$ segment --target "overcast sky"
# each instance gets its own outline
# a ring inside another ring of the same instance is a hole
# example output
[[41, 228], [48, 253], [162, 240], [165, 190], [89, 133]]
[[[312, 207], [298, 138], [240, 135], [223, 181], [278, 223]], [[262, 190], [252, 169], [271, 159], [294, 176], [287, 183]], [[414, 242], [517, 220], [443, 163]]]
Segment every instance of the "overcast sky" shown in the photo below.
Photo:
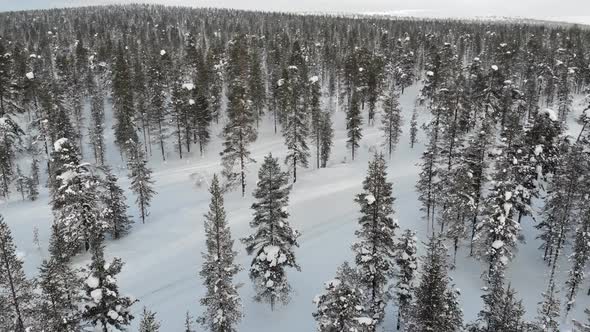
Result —
[[0, 11], [87, 5], [121, 3], [159, 3], [173, 5], [186, 5], [198, 7], [219, 7], [275, 11], [368, 13], [383, 12], [408, 16], [435, 17], [505, 16], [560, 20], [590, 24], [590, 0], [433, 0], [288, 0], [0, 0]]

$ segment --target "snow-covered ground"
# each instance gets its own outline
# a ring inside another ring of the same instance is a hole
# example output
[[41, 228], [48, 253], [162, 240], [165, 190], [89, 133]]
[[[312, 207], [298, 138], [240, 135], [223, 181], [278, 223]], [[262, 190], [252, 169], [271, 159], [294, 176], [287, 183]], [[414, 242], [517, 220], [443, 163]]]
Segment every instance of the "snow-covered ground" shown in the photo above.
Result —
[[[250, 259], [239, 240], [249, 234], [252, 198], [250, 194], [256, 183], [258, 166], [268, 152], [282, 159], [286, 153], [282, 136], [273, 132], [270, 117], [261, 123], [258, 140], [251, 146], [252, 156], [260, 162], [249, 167], [247, 194], [243, 199], [238, 191], [226, 194], [225, 201], [239, 262], [244, 269], [238, 274], [237, 281], [244, 284], [239, 291], [244, 303], [244, 318], [239, 326], [241, 332], [298, 332], [315, 330], [313, 297], [323, 290], [324, 281], [333, 279], [336, 269], [343, 261], [353, 259], [350, 246], [355, 239], [354, 233], [357, 228], [358, 206], [353, 200], [360, 191], [372, 150], [383, 141], [377, 120], [373, 127], [364, 125], [361, 147], [356, 160], [351, 161], [346, 145], [346, 135], [343, 111], [334, 114], [335, 134], [334, 151], [328, 168], [316, 170], [313, 150], [309, 169], [301, 171], [291, 193], [289, 209], [291, 225], [302, 232], [296, 255], [303, 272], [289, 271], [288, 276], [294, 290], [291, 302], [270, 312], [270, 307], [253, 301], [253, 290], [247, 274]], [[127, 195], [130, 211], [137, 223], [128, 237], [107, 243], [107, 255], [121, 257], [126, 263], [118, 279], [123, 292], [141, 300], [132, 308], [137, 317], [144, 305], [155, 311], [164, 331], [181, 331], [186, 310], [196, 317], [203, 311], [198, 301], [205, 292], [198, 274], [202, 261], [201, 253], [205, 248], [202, 216], [207, 211], [209, 200], [207, 184], [213, 173], [220, 171], [220, 124], [214, 126], [214, 137], [204, 156], [191, 156], [181, 160], [172, 152], [164, 164], [156, 149], [151, 159], [158, 194], [153, 201], [150, 215], [144, 224], [140, 223], [132, 194]], [[423, 147], [420, 143], [410, 150], [409, 137], [409, 124], [418, 87], [408, 89], [401, 97], [404, 119], [404, 133], [395, 153], [389, 161], [388, 177], [394, 184], [395, 208], [401, 231], [407, 228], [415, 230], [422, 241], [427, 239], [426, 222], [422, 219], [414, 187], [418, 176], [418, 163]], [[46, 190], [42, 190], [40, 199], [35, 202], [12, 201], [0, 204], [0, 211], [11, 228], [18, 248], [24, 255], [26, 272], [31, 276], [36, 275], [39, 263], [47, 254], [46, 250], [52, 217]], [[526, 242], [520, 245], [517, 258], [510, 264], [509, 281], [524, 301], [529, 319], [536, 317], [537, 304], [546, 285], [547, 268], [542, 261], [532, 220], [527, 219], [522, 223]], [[466, 321], [473, 321], [481, 307], [481, 264], [470, 257], [465, 247], [458, 254], [456, 269], [451, 272], [457, 287], [463, 291], [461, 297]], [[108, 161], [119, 174], [121, 187], [127, 188], [129, 183], [120, 157], [113, 145], [112, 131], [106, 134], [108, 145]], [[583, 288], [580, 292], [577, 305], [564, 322], [569, 322], [573, 318], [584, 319], [583, 310], [590, 302]], [[392, 306], [382, 331], [394, 331], [395, 317]], [[33, 243], [33, 227], [39, 227], [41, 250]], [[565, 257], [560, 266], [560, 285], [569, 266]], [[75, 264], [82, 265], [88, 263], [89, 255], [75, 257]], [[107, 129], [112, 121], [112, 111], [107, 107]], [[428, 120], [428, 114], [424, 110], [420, 114], [420, 124]], [[425, 141], [421, 131], [420, 142]]]

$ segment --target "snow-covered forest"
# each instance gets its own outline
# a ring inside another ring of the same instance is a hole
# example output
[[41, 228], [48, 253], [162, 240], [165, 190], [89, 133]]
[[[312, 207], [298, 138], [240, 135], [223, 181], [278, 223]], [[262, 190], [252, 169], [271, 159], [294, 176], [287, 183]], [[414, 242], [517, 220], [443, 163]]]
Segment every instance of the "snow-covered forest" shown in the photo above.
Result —
[[590, 176], [590, 27], [543, 22], [437, 20], [363, 16], [307, 15], [140, 5], [125, 5], [0, 13], [0, 332], [74, 332], [78, 331], [345, 332], [515, 332], [590, 331]]

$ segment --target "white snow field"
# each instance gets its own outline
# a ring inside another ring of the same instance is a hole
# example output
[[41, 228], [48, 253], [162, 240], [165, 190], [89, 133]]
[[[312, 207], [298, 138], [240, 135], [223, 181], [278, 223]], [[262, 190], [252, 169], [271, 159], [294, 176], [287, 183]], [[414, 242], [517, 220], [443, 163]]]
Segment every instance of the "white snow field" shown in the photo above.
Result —
[[[381, 149], [382, 135], [378, 116], [373, 126], [363, 125], [363, 137], [357, 159], [350, 161], [350, 151], [346, 147], [346, 134], [343, 110], [336, 110], [333, 118], [335, 129], [334, 149], [329, 166], [324, 169], [315, 169], [315, 150], [311, 143], [310, 167], [301, 171], [290, 195], [289, 213], [291, 225], [302, 233], [295, 255], [303, 271], [288, 271], [288, 277], [294, 290], [290, 303], [271, 312], [270, 306], [253, 301], [253, 288], [248, 277], [249, 257], [239, 239], [250, 233], [252, 190], [256, 184], [258, 168], [265, 155], [271, 152], [282, 161], [286, 152], [282, 135], [274, 133], [270, 114], [260, 126], [258, 140], [251, 146], [252, 156], [259, 162], [249, 166], [247, 193], [245, 198], [237, 191], [225, 195], [225, 204], [239, 262], [243, 268], [235, 281], [243, 284], [239, 291], [243, 301], [245, 316], [237, 328], [244, 332], [306, 332], [315, 330], [313, 297], [322, 291], [325, 282], [334, 278], [336, 268], [345, 260], [352, 260], [351, 245], [355, 239], [359, 207], [353, 200], [360, 190], [373, 149]], [[195, 318], [203, 311], [198, 301], [205, 291], [198, 274], [202, 261], [201, 252], [205, 250], [203, 226], [203, 214], [207, 211], [209, 202], [208, 183], [213, 173], [221, 170], [219, 153], [221, 146], [219, 135], [223, 122], [214, 126], [214, 134], [204, 156], [192, 155], [179, 161], [177, 153], [170, 153], [165, 164], [155, 148], [149, 165], [154, 168], [156, 194], [146, 224], [141, 224], [132, 194], [128, 194], [129, 211], [136, 222], [129, 236], [117, 241], [108, 240], [106, 247], [107, 257], [120, 256], [126, 264], [118, 278], [122, 291], [140, 300], [131, 308], [137, 318], [144, 306], [156, 312], [163, 332], [182, 331], [186, 310]], [[406, 90], [400, 101], [403, 109], [404, 131], [396, 151], [389, 161], [388, 176], [394, 187], [396, 217], [400, 226], [398, 234], [408, 228], [416, 231], [421, 242], [427, 240], [428, 232], [414, 188], [418, 174], [418, 162], [424, 146], [420, 143], [411, 150], [409, 142], [409, 125], [418, 86]], [[47, 256], [48, 235], [52, 217], [46, 190], [42, 190], [37, 202], [21, 202], [14, 196], [12, 201], [0, 203], [0, 211], [10, 226], [19, 251], [23, 253], [26, 271], [29, 276], [35, 276], [41, 260]], [[533, 220], [527, 218], [522, 221], [526, 243], [520, 243], [516, 259], [510, 264], [509, 281], [524, 301], [529, 319], [534, 319], [541, 293], [546, 287], [547, 268], [542, 260]], [[457, 288], [461, 289], [461, 298], [466, 322], [474, 320], [481, 307], [482, 264], [469, 256], [467, 242], [457, 256], [457, 268], [451, 272]], [[119, 184], [129, 192], [125, 166], [113, 144], [111, 107], [107, 105], [107, 160], [120, 177]], [[583, 311], [590, 303], [586, 284], [580, 291], [576, 306], [567, 318], [562, 318], [564, 331], [569, 331], [572, 318], [585, 319]], [[395, 331], [395, 308], [391, 305], [381, 331]], [[568, 268], [567, 255], [563, 255], [559, 273], [559, 285], [562, 286]], [[39, 227], [41, 250], [33, 242], [33, 227]], [[88, 254], [75, 257], [75, 264], [82, 266], [90, 261]], [[419, 125], [428, 120], [428, 111], [420, 110]], [[131, 331], [135, 331], [139, 321], [136, 317]], [[423, 132], [420, 130], [419, 141], [424, 142]], [[419, 253], [423, 252], [424, 245], [420, 244]], [[205, 330], [195, 325], [197, 331]]]

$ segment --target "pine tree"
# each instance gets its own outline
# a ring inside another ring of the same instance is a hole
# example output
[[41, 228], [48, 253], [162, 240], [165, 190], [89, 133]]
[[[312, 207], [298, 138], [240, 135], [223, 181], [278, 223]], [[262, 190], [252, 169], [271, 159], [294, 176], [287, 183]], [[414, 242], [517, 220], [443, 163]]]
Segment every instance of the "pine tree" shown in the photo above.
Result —
[[160, 328], [160, 323], [156, 320], [155, 313], [150, 311], [145, 307], [143, 309], [141, 320], [139, 324], [139, 332], [158, 332]]
[[39, 176], [38, 161], [35, 159], [33, 159], [30, 176], [26, 179], [26, 181], [25, 186], [26, 184], [27, 197], [29, 200], [34, 201], [38, 198], [39, 194], [38, 190], [39, 182]]
[[590, 332], [590, 309], [588, 308], [583, 312], [588, 316], [587, 321], [587, 323], [583, 323], [575, 320], [573, 321], [575, 329], [572, 331], [577, 332]]
[[96, 89], [91, 98], [91, 124], [89, 132], [89, 139], [91, 143], [96, 164], [101, 165], [105, 165], [105, 157], [104, 126], [105, 121], [104, 110], [104, 97], [101, 89]]
[[227, 221], [223, 201], [223, 194], [216, 174], [214, 176], [210, 187], [211, 199], [209, 211], [205, 216], [205, 228], [207, 251], [203, 254], [204, 262], [200, 274], [207, 290], [206, 295], [199, 301], [207, 308], [205, 313], [199, 318], [199, 322], [208, 330], [214, 332], [230, 332], [237, 331], [236, 325], [242, 318], [240, 297], [232, 280], [241, 268], [234, 261], [237, 254], [233, 249], [233, 242]]
[[402, 320], [409, 316], [410, 312], [410, 308], [415, 290], [415, 280], [417, 272], [417, 239], [415, 233], [410, 230], [406, 230], [402, 235], [395, 249], [395, 260], [397, 268], [396, 275], [395, 295], [398, 311], [397, 326], [397, 330], [400, 329]]
[[129, 175], [131, 182], [130, 190], [136, 195], [136, 202], [140, 210], [141, 214], [142, 223], [145, 223], [145, 219], [149, 214], [148, 209], [150, 206], [152, 198], [156, 193], [153, 189], [154, 182], [151, 177], [152, 173], [151, 169], [147, 166], [147, 161], [138, 143], [130, 142], [128, 144], [130, 157], [128, 165]]
[[21, 167], [17, 165], [16, 170], [16, 179], [14, 180], [16, 185], [17, 190], [21, 195], [22, 200], [24, 201], [25, 199], [26, 190], [27, 186], [28, 178], [24, 176], [20, 168]]
[[[573, 252], [570, 257], [572, 265], [568, 273], [568, 278], [566, 281], [566, 287], [567, 291], [566, 295], [567, 299], [566, 306], [566, 313], [568, 313], [574, 305], [577, 292], [585, 278], [585, 271], [590, 255], [590, 207], [584, 206], [575, 233], [573, 247]], [[584, 201], [579, 204], [587, 205]]]
[[0, 214], [0, 302], [6, 301], [6, 307], [8, 320], [4, 326], [0, 326], [1, 330], [20, 332], [24, 332], [33, 325], [35, 321], [34, 311], [34, 296], [33, 283], [27, 279], [24, 273], [22, 261], [17, 257], [16, 248], [12, 238], [10, 230], [7, 224]]
[[187, 310], [185, 317], [185, 321], [184, 326], [185, 327], [184, 332], [194, 332], [196, 331], [192, 329], [192, 318]]
[[68, 245], [70, 255], [75, 255], [82, 247], [87, 251], [90, 247], [91, 239], [102, 233], [104, 229], [104, 225], [100, 219], [100, 208], [97, 194], [101, 183], [94, 169], [88, 164], [80, 163], [77, 147], [69, 139], [63, 138], [55, 142], [52, 157], [53, 182], [52, 187], [52, 207], [54, 214], [54, 222], [59, 224], [60, 234]]
[[559, 332], [560, 304], [558, 293], [555, 287], [554, 277], [555, 276], [551, 275], [547, 291], [542, 294], [543, 298], [543, 301], [539, 303], [540, 306], [538, 310], [538, 319], [539, 323], [538, 324], [542, 331], [547, 332]]
[[422, 263], [423, 269], [420, 283], [416, 289], [414, 296], [415, 300], [411, 308], [411, 316], [407, 324], [407, 332], [413, 332], [433, 331], [442, 332], [457, 332], [462, 330], [462, 312], [459, 307], [458, 300], [458, 294], [456, 290], [450, 288], [450, 279], [447, 274], [447, 251], [440, 238], [432, 237], [429, 242], [426, 249], [426, 253]]
[[360, 146], [359, 142], [362, 137], [362, 127], [361, 129], [362, 121], [361, 114], [359, 105], [358, 94], [353, 92], [350, 105], [347, 111], [346, 118], [347, 138], [348, 136], [347, 145], [351, 148], [352, 158], [354, 161], [356, 149]]
[[308, 167], [309, 149], [306, 141], [309, 131], [307, 117], [306, 97], [305, 93], [307, 81], [305, 71], [296, 65], [297, 56], [301, 52], [298, 42], [295, 42], [292, 56], [294, 63], [285, 70], [282, 79], [283, 83], [282, 90], [282, 94], [284, 109], [282, 110], [283, 118], [283, 134], [288, 153], [285, 159], [285, 163], [293, 173], [293, 182], [296, 182], [297, 176], [297, 167]]
[[505, 160], [509, 158], [505, 153], [499, 157], [499, 163], [496, 165], [497, 169], [493, 176], [494, 180], [489, 191], [488, 197], [484, 200], [484, 214], [482, 220], [477, 224], [474, 242], [477, 257], [489, 264], [490, 271], [499, 264], [505, 265], [514, 257], [520, 229], [520, 225], [516, 218], [516, 210], [517, 198], [522, 187], [516, 184], [515, 175], [511, 170], [511, 165]]
[[196, 139], [199, 144], [199, 150], [202, 156], [204, 152], [205, 146], [209, 143], [210, 139], [210, 124], [212, 120], [211, 109], [207, 100], [206, 96], [199, 92], [196, 97], [195, 104], [196, 111], [195, 114], [195, 131]]
[[223, 175], [227, 182], [227, 188], [241, 183], [242, 195], [245, 196], [246, 178], [246, 164], [255, 161], [250, 156], [249, 145], [256, 140], [257, 134], [254, 127], [255, 117], [251, 106], [248, 102], [249, 97], [247, 87], [247, 62], [248, 58], [245, 40], [245, 36], [239, 35], [230, 42], [228, 76], [231, 82], [227, 89], [228, 97], [228, 105], [227, 109], [228, 121], [223, 130], [222, 135], [224, 139], [222, 153]]
[[39, 186], [40, 185], [39, 174], [40, 173], [39, 168], [39, 160], [35, 158], [34, 157], [31, 164], [30, 177], [30, 178], [35, 186]]
[[323, 332], [342, 331], [359, 332], [370, 331], [374, 328], [372, 319], [366, 316], [369, 314], [364, 306], [365, 300], [365, 295], [359, 287], [359, 274], [345, 262], [337, 269], [336, 278], [325, 283], [325, 292], [314, 299], [314, 303], [317, 309], [313, 314], [318, 324], [317, 332]]
[[168, 107], [167, 103], [168, 97], [167, 88], [167, 81], [165, 63], [167, 53], [161, 51], [159, 55], [155, 55], [151, 57], [148, 73], [149, 78], [148, 83], [149, 106], [148, 107], [148, 120], [153, 140], [155, 140], [159, 146], [162, 158], [165, 162], [166, 158], [165, 149], [165, 143], [168, 136]]
[[116, 122], [114, 127], [115, 133], [115, 141], [122, 150], [129, 140], [134, 141], [138, 140], [137, 134], [133, 124], [134, 105], [133, 101], [131, 72], [123, 47], [120, 43], [117, 48], [117, 52], [113, 68], [112, 87], [113, 106], [115, 111]]
[[385, 140], [384, 145], [387, 149], [390, 159], [402, 132], [401, 125], [402, 127], [401, 111], [398, 99], [399, 97], [395, 91], [392, 91], [385, 101], [384, 105], [382, 121], [382, 131], [383, 131]]
[[331, 115], [329, 112], [324, 112], [322, 115], [321, 125], [320, 132], [320, 161], [321, 159], [320, 167], [325, 168], [329, 160], [333, 143], [334, 132], [332, 124]]
[[410, 124], [410, 146], [413, 150], [415, 144], [419, 141], [417, 141], [418, 127], [417, 114], [417, 110], [415, 107], [412, 113], [412, 116]]
[[266, 90], [265, 83], [263, 79], [263, 70], [261, 66], [262, 61], [259, 52], [256, 38], [253, 38], [251, 42], [249, 55], [250, 57], [249, 66], [248, 71], [249, 69], [249, 89], [250, 92], [252, 105], [256, 119], [256, 124], [258, 128], [258, 123], [263, 114], [263, 110], [266, 103]]
[[92, 260], [88, 267], [88, 275], [85, 281], [84, 309], [82, 313], [82, 319], [87, 323], [93, 326], [98, 331], [107, 332], [114, 328], [122, 330], [131, 323], [134, 317], [130, 312], [130, 308], [136, 301], [124, 296], [119, 293], [116, 277], [121, 271], [123, 263], [119, 258], [114, 258], [112, 262], [106, 262], [104, 256], [104, 250], [102, 242], [102, 236], [93, 239], [92, 252]]
[[254, 211], [254, 218], [249, 225], [256, 230], [253, 234], [242, 240], [246, 246], [247, 253], [254, 256], [251, 264], [250, 275], [257, 293], [255, 297], [257, 301], [269, 302], [273, 310], [277, 301], [288, 303], [291, 287], [287, 280], [285, 268], [289, 267], [301, 270], [295, 260], [294, 247], [298, 246], [297, 239], [300, 234], [289, 225], [288, 220], [289, 214], [286, 209], [288, 203], [290, 188], [288, 184], [288, 174], [280, 169], [277, 158], [273, 158], [270, 153], [265, 159], [259, 171], [259, 181], [253, 195], [257, 201], [251, 205]]
[[[468, 331], [473, 332], [496, 331], [500, 332], [519, 331], [529, 331], [525, 328], [529, 325], [525, 322], [523, 317], [525, 313], [522, 301], [517, 299], [515, 290], [509, 285], [505, 288], [504, 283], [503, 267], [498, 265], [488, 274], [487, 279], [488, 286], [484, 288], [485, 293], [481, 296], [484, 303], [484, 307], [478, 314], [478, 319], [468, 327]], [[534, 328], [530, 331], [536, 331]]]
[[392, 195], [392, 184], [387, 181], [386, 163], [382, 154], [375, 155], [373, 160], [369, 162], [368, 173], [363, 183], [363, 193], [357, 195], [355, 200], [360, 206], [361, 216], [359, 220], [360, 230], [355, 231], [358, 241], [351, 247], [355, 253], [355, 260], [361, 275], [362, 288], [367, 292], [369, 314], [376, 324], [381, 322], [383, 318], [385, 307], [391, 296], [388, 282], [394, 275], [394, 258], [395, 252], [394, 233], [398, 226], [397, 221], [393, 219], [393, 204], [395, 199]]
[[309, 98], [309, 103], [311, 123], [312, 139], [316, 146], [316, 167], [319, 168], [321, 163], [322, 131], [324, 123], [324, 114], [321, 109], [321, 86], [319, 82], [319, 78], [316, 76], [312, 76], [309, 80], [310, 89]]
[[7, 115], [2, 115], [0, 118], [0, 196], [6, 198], [9, 196], [10, 183], [12, 182], [14, 174], [14, 170], [13, 166], [15, 162], [16, 154], [16, 148], [20, 142], [20, 138], [24, 133], [17, 124]]
[[104, 206], [104, 210], [102, 212], [102, 217], [106, 224], [106, 229], [114, 239], [118, 239], [128, 233], [132, 222], [131, 218], [127, 213], [126, 196], [125, 198], [124, 191], [117, 185], [117, 177], [107, 169], [106, 172], [105, 191], [102, 198]]
[[38, 284], [41, 290], [38, 307], [40, 312], [40, 329], [47, 331], [78, 331], [80, 327], [80, 311], [78, 305], [81, 300], [81, 294], [82, 282], [78, 276], [77, 271], [69, 267], [68, 262], [67, 248], [59, 233], [59, 229], [57, 224], [53, 224], [49, 250], [51, 255], [48, 260], [44, 260], [39, 269], [39, 273]]

